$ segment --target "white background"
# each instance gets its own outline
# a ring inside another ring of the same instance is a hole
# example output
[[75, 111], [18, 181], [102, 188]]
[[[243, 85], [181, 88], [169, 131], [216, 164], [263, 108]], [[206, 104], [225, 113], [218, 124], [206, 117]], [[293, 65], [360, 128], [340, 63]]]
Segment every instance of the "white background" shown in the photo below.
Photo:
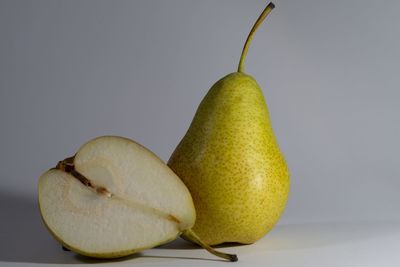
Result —
[[[122, 135], [138, 141], [166, 160], [186, 131], [201, 99], [216, 80], [236, 69], [243, 43], [251, 26], [267, 3], [263, 1], [82, 1], [10, 1], [0, 0], [0, 205], [2, 214], [0, 222], [0, 264], [86, 263], [85, 259], [61, 251], [41, 223], [36, 204], [38, 176], [59, 160], [72, 155], [81, 144], [94, 137], [106, 134]], [[275, 1], [276, 8], [255, 35], [246, 62], [246, 71], [255, 77], [264, 91], [276, 135], [291, 172], [291, 193], [287, 208], [277, 228], [255, 245], [229, 248], [225, 250], [238, 252], [242, 265], [257, 263], [261, 266], [329, 266], [392, 266], [400, 264], [400, 257], [396, 255], [400, 238], [400, 172], [399, 168], [400, 132], [400, 22], [398, 1], [319, 1], [315, 0], [295, 1]], [[223, 264], [218, 262], [173, 258], [174, 256], [212, 258], [201, 250], [179, 241], [165, 248], [150, 250], [147, 255], [169, 256], [160, 258], [137, 256], [115, 264], [147, 263], [156, 265]]]

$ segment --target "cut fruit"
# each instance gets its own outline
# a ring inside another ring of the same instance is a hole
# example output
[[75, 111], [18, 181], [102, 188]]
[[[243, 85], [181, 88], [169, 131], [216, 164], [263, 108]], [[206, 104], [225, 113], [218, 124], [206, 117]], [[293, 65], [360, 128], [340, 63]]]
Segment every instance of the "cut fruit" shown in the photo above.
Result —
[[191, 196], [187, 188], [175, 174], [154, 154], [142, 146], [126, 138], [111, 136], [104, 136], [92, 140], [82, 146], [74, 157], [68, 158], [60, 162], [57, 167], [46, 172], [39, 178], [39, 203], [42, 217], [48, 229], [63, 246], [80, 254], [101, 258], [113, 258], [127, 255], [171, 241], [185, 231], [189, 231], [195, 221], [195, 210]]

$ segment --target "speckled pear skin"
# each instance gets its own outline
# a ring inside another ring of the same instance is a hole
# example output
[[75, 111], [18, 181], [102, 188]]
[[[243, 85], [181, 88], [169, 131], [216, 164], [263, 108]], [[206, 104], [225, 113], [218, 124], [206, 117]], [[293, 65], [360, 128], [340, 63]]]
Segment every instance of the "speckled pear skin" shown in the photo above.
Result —
[[192, 194], [197, 214], [197, 218], [193, 231], [206, 243], [213, 245], [229, 242], [248, 244], [255, 242], [265, 235], [275, 225], [283, 211], [288, 198], [289, 188], [289, 172], [283, 156], [280, 151], [274, 135], [266, 104], [261, 89], [255, 80], [249, 75], [239, 72], [235, 72], [226, 76], [214, 84], [202, 101], [186, 134], [179, 144], [169, 160], [168, 164], [184, 182]]

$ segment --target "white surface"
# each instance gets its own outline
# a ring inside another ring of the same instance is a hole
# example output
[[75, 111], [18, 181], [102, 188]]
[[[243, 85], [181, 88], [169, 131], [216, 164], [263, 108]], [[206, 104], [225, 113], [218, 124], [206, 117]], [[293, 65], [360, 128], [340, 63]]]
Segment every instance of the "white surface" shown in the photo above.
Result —
[[[319, 266], [329, 267], [338, 266], [344, 267], [393, 266], [400, 266], [399, 248], [400, 240], [400, 222], [382, 222], [319, 223], [284, 225], [279, 226], [266, 237], [253, 245], [218, 248], [226, 251], [237, 253], [239, 257], [238, 263], [226, 263], [202, 249], [194, 247], [181, 238], [169, 244], [143, 252], [134, 256], [115, 261], [109, 262], [88, 259], [78, 256], [71, 252], [64, 252], [59, 245], [43, 236], [37, 241], [37, 247], [29, 248], [23, 244], [20, 251], [12, 251], [8, 249], [8, 260], [0, 262], [0, 266], [40, 266], [47, 262], [51, 266], [67, 265], [78, 266], [89, 263], [104, 266], [193, 266], [272, 266], [276, 267], [293, 266], [303, 267]], [[4, 258], [6, 248], [1, 247], [0, 257]]]

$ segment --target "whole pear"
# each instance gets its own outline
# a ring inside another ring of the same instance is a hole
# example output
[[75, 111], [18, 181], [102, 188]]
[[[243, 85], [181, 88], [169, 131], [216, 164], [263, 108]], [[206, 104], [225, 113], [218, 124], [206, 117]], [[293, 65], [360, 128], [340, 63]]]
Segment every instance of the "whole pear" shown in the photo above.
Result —
[[202, 101], [187, 132], [173, 153], [168, 164], [182, 180], [191, 192], [198, 217], [192, 230], [206, 243], [212, 245], [220, 244], [226, 242], [234, 242], [249, 244], [258, 240], [271, 230], [278, 220], [284, 209], [289, 194], [289, 172], [283, 156], [279, 148], [275, 137], [262, 91], [254, 78], [244, 72], [244, 62], [250, 42], [256, 29], [274, 7], [274, 3], [270, 3], [264, 10], [251, 30], [243, 49], [239, 64], [238, 71], [227, 75], [214, 84]]

